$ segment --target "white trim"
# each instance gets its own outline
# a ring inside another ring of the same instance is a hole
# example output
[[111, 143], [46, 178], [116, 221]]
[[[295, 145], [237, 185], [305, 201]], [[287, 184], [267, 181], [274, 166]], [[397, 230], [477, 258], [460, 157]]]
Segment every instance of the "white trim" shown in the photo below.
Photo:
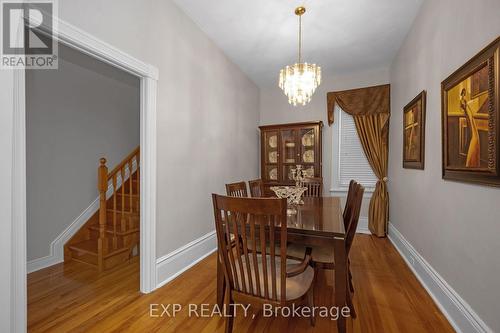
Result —
[[[49, 255], [31, 260], [27, 262], [27, 273], [31, 273], [38, 270], [60, 263], [64, 261], [64, 246], [85, 224], [99, 209], [100, 201], [98, 196], [81, 214], [68, 225], [69, 226], [51, 242], [49, 250]], [[106, 198], [110, 198], [114, 192], [113, 185], [111, 180], [108, 185], [108, 189], [106, 194]], [[116, 187], [119, 188], [122, 183], [121, 174], [118, 174]], [[131, 176], [127, 166], [125, 169], [125, 181]], [[132, 174], [137, 168], [137, 164], [135, 160], [132, 161]]]
[[14, 70], [13, 132], [12, 171], [12, 219], [11, 223], [12, 237], [12, 263], [11, 284], [12, 288], [11, 301], [11, 332], [26, 332], [27, 328], [27, 298], [26, 267], [26, 163], [25, 108], [25, 75], [24, 70], [20, 69]]
[[[156, 89], [158, 77], [158, 69], [151, 65], [144, 63], [91, 35], [55, 17], [54, 28], [54, 37], [57, 41], [80, 51], [92, 57], [133, 74], [141, 79], [141, 129], [140, 134], [141, 156], [141, 210], [140, 223], [141, 227], [140, 274], [140, 288], [142, 292], [147, 293], [155, 289], [156, 245], [156, 114]], [[24, 69], [14, 70], [14, 105], [12, 181], [12, 235], [12, 271], [11, 332], [26, 332], [27, 326], [26, 268], [27, 270], [26, 251], [26, 152], [25, 94]], [[42, 25], [38, 28], [42, 31], [47, 28]]]
[[216, 234], [214, 230], [193, 241], [171, 252], [157, 260], [157, 274], [158, 288], [166, 284], [217, 250]]
[[405, 261], [408, 266], [429, 294], [448, 320], [455, 330], [460, 333], [478, 332], [479, 333], [493, 333], [493, 331], [475, 312], [471, 307], [439, 274], [416, 250], [396, 228], [393, 224], [389, 223], [389, 230], [388, 237]]
[[140, 184], [140, 209], [141, 213], [140, 230], [140, 253], [141, 257], [140, 264], [140, 290], [144, 293], [149, 293], [156, 289], [156, 197], [157, 193], [156, 186], [156, 153], [157, 149], [156, 142], [157, 136], [156, 127], [156, 109], [157, 83], [155, 79], [149, 77], [147, 78], [141, 78], [141, 106], [140, 121], [141, 125], [140, 134], [141, 155], [140, 162]]
[[368, 224], [368, 217], [360, 217], [358, 223], [357, 230], [356, 228], [356, 233], [366, 234], [371, 235], [371, 232], [369, 231]]

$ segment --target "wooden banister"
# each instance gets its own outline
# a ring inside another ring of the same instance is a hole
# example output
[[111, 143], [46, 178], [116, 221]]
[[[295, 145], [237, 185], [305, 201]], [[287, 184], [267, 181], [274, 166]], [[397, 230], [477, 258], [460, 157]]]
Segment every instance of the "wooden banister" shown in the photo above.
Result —
[[106, 222], [107, 206], [106, 197], [108, 186], [108, 169], [106, 165], [106, 159], [101, 157], [100, 161], [100, 165], [98, 171], [98, 186], [100, 202], [99, 221], [99, 227], [98, 250], [98, 267], [99, 271], [103, 271], [103, 260], [105, 249], [105, 232]]
[[[117, 249], [117, 213], [121, 214], [119, 223], [121, 233], [134, 226], [130, 217], [133, 212], [133, 198], [139, 196], [139, 183], [140, 147], [138, 147], [122, 161], [109, 173], [105, 158], [100, 158], [100, 164], [98, 168], [98, 188], [100, 201], [99, 214], [98, 262], [99, 271], [104, 271], [104, 256], [109, 252]], [[112, 208], [112, 230], [113, 235], [112, 242], [112, 249], [109, 248], [110, 245], [107, 239], [107, 194], [110, 181], [111, 181], [113, 193]], [[134, 159], [136, 164], [136, 171], [137, 175], [135, 179], [136, 185], [135, 190], [134, 187], [133, 167]], [[118, 208], [117, 194], [121, 195], [120, 208]], [[128, 193], [126, 193], [126, 183], [128, 180]], [[118, 177], [122, 178], [119, 186], [118, 184]], [[126, 174], [128, 168], [128, 179], [126, 179]], [[127, 195], [130, 200], [125, 200]], [[129, 205], [128, 210], [125, 204]], [[120, 191], [117, 190], [120, 185]]]
[[[110, 172], [108, 176], [110, 180], [113, 175], [119, 173], [123, 166], [124, 166], [130, 161], [132, 161], [136, 155], [139, 157], [140, 151], [140, 147], [138, 147], [135, 149]], [[139, 166], [140, 165], [137, 165], [137, 169]]]

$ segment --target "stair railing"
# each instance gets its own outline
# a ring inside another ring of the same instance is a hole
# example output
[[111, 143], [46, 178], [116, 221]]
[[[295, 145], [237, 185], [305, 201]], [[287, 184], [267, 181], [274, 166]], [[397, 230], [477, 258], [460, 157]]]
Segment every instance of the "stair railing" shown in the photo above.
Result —
[[[117, 238], [118, 224], [117, 215], [120, 214], [120, 231], [124, 232], [134, 227], [133, 222], [130, 216], [134, 212], [134, 198], [138, 198], [140, 192], [139, 183], [140, 175], [139, 171], [140, 161], [140, 147], [138, 147], [131, 153], [110, 172], [108, 172], [105, 158], [100, 158], [100, 165], [98, 169], [98, 186], [100, 202], [99, 213], [98, 263], [99, 272], [104, 270], [104, 258], [106, 254], [118, 248], [118, 236]], [[112, 196], [112, 241], [110, 245], [107, 235], [108, 199]], [[117, 195], [120, 195], [120, 207], [118, 207]], [[136, 187], [134, 189], [134, 179], [136, 183]], [[128, 185], [128, 193], [125, 192]], [[138, 205], [135, 211], [139, 211]], [[128, 218], [124, 217], [128, 214]]]

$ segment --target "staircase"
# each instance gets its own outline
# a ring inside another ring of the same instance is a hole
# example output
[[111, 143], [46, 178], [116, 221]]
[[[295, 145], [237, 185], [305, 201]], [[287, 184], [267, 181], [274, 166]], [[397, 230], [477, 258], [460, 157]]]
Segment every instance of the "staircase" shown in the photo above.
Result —
[[72, 260], [95, 266], [101, 272], [129, 260], [133, 255], [137, 255], [139, 251], [140, 227], [140, 175], [139, 171], [140, 151], [139, 146], [117, 166], [109, 173], [105, 158], [101, 158], [98, 173], [99, 209], [71, 239], [64, 245], [64, 262]]

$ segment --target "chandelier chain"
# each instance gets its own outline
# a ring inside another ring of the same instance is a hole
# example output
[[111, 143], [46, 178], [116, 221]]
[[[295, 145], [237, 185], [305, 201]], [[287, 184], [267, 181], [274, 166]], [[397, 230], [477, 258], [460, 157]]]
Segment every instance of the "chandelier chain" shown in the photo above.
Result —
[[298, 63], [301, 63], [301, 59], [302, 53], [301, 55], [302, 39], [302, 15], [299, 15], [299, 25], [298, 42]]

